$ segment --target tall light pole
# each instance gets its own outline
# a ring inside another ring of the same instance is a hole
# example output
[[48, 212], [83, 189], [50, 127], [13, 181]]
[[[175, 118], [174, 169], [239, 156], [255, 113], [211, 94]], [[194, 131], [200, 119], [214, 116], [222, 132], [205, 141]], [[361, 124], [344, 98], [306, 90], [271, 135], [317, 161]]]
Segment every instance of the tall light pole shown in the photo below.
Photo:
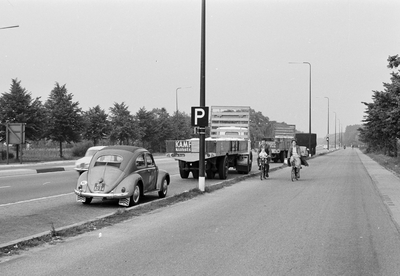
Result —
[[311, 156], [311, 63], [307, 62], [288, 62], [291, 64], [308, 64], [309, 66], [309, 156]]
[[340, 119], [338, 119], [339, 121], [339, 149], [341, 146], [341, 126]]
[[[206, 77], [206, 33], [206, 0], [202, 0], [201, 25], [201, 50], [200, 73], [200, 106], [205, 108], [206, 104], [206, 86], [205, 88], [206, 82], [205, 83]], [[205, 145], [205, 126], [200, 126], [199, 131], [199, 190], [203, 192], [205, 191]]]
[[336, 149], [336, 112], [334, 112], [335, 114], [335, 151]]
[[178, 111], [178, 90], [181, 89], [188, 88], [192, 88], [190, 87], [179, 87], [177, 88], [176, 89], [176, 114]]
[[330, 145], [329, 136], [329, 97], [323, 97], [326, 98], [328, 101], [328, 113], [327, 113], [328, 115], [327, 118], [328, 116], [327, 121], [327, 149], [329, 152], [329, 143]]

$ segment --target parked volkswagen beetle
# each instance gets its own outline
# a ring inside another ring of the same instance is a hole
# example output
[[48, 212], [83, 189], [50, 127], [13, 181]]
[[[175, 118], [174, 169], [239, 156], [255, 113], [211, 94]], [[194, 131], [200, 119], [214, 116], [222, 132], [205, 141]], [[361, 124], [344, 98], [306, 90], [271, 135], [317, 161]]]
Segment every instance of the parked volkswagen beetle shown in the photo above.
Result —
[[152, 154], [144, 148], [129, 146], [108, 146], [98, 151], [93, 157], [90, 162], [88, 170], [80, 175], [75, 190], [77, 197], [77, 201], [86, 204], [90, 204], [93, 198], [119, 199], [119, 205], [126, 206], [132, 206], [138, 204], [141, 198], [145, 193], [157, 191], [160, 198], [166, 197], [169, 183], [170, 183], [170, 175], [165, 171], [158, 168], [154, 161]]

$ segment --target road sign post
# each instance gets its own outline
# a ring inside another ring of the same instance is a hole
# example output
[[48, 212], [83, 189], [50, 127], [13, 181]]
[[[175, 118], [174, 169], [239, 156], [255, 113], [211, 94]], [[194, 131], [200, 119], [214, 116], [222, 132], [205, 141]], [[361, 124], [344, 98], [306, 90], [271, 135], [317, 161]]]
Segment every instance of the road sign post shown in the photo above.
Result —
[[[22, 146], [25, 142], [25, 123], [8, 123], [10, 124], [6, 124], [6, 134], [7, 154], [7, 164], [9, 164], [9, 144], [16, 144], [17, 146], [20, 150], [20, 154], [19, 158], [21, 165], [22, 163], [22, 154], [23, 156], [22, 150]], [[18, 154], [18, 149], [17, 152]]]
[[193, 127], [198, 127], [198, 132], [200, 137], [199, 160], [199, 189], [204, 192], [205, 188], [205, 175], [204, 171], [205, 157], [205, 129], [208, 125], [209, 115], [209, 107], [202, 106], [198, 107], [191, 107], [191, 123]]

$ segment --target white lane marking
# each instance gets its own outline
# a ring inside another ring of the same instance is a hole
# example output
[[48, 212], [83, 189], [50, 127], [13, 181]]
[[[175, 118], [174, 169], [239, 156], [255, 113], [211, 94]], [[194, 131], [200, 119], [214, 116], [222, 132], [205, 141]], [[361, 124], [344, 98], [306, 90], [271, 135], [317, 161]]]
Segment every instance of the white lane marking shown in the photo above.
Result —
[[38, 201], [42, 200], [46, 200], [48, 199], [60, 197], [69, 195], [74, 194], [74, 192], [70, 192], [72, 193], [69, 193], [57, 195], [46, 197], [38, 198], [27, 200], [12, 203], [2, 204], [1, 203], [0, 207], [4, 207], [14, 205], [26, 203]]
[[12, 186], [0, 186], [0, 190], [2, 188], [10, 188]]
[[50, 182], [46, 182], [41, 185], [46, 185], [52, 183]]

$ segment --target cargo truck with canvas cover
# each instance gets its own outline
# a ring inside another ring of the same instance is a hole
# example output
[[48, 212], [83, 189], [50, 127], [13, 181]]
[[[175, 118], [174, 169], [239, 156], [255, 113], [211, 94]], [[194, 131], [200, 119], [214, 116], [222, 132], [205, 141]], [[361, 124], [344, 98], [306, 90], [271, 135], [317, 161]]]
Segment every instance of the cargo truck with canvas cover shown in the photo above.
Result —
[[[210, 137], [205, 139], [205, 169], [207, 179], [213, 179], [217, 173], [220, 179], [226, 179], [228, 174], [229, 168], [235, 168], [237, 172], [246, 174], [251, 171], [252, 163], [252, 156], [249, 129], [250, 123], [250, 107], [244, 106], [212, 106], [210, 116]], [[188, 178], [190, 171], [195, 179], [199, 177], [199, 139], [197, 138], [182, 140], [166, 140], [167, 156], [173, 158], [178, 161], [179, 165], [180, 174], [182, 178]]]

